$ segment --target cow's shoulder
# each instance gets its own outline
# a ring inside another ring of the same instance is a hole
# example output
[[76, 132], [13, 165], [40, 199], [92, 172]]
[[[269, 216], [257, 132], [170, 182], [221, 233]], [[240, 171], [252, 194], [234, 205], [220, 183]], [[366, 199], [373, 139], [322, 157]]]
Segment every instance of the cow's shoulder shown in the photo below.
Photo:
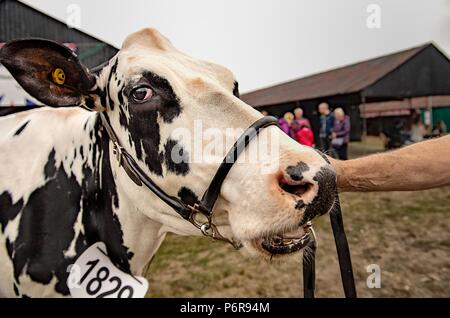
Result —
[[[84, 236], [82, 217], [83, 200], [95, 189], [86, 189], [85, 182], [95, 183], [94, 167], [99, 157], [93, 158], [95, 139], [93, 132], [95, 122], [86, 111], [75, 109], [59, 109], [43, 108], [1, 117], [3, 138], [0, 143], [0, 150], [4, 159], [0, 169], [0, 235], [4, 244], [0, 248], [4, 250], [9, 257], [1, 262], [10, 262], [9, 267], [5, 264], [0, 265], [10, 269], [14, 278], [12, 289], [20, 295], [24, 291], [36, 290], [38, 294], [43, 290], [50, 290], [65, 295], [69, 294], [66, 284], [67, 268], [86, 247], [86, 240]], [[43, 287], [36, 289], [36, 284]]]

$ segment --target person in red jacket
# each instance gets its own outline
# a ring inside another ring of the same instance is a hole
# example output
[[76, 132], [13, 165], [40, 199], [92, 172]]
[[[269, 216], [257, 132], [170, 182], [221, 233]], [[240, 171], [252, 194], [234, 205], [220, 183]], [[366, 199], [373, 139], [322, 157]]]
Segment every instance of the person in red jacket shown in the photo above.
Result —
[[306, 124], [302, 124], [298, 130], [296, 130], [295, 135], [296, 139], [300, 144], [312, 147], [314, 147], [314, 137], [312, 129], [307, 125]]

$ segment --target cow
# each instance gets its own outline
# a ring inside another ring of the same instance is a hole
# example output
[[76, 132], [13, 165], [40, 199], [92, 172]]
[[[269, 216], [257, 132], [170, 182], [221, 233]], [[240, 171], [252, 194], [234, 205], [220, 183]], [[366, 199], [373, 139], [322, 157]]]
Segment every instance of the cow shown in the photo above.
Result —
[[[259, 112], [239, 99], [238, 84], [233, 74], [225, 67], [188, 56], [175, 48], [170, 41], [153, 28], [146, 28], [128, 36], [116, 56], [96, 70], [88, 70], [70, 49], [51, 41], [35, 39], [13, 41], [5, 45], [0, 52], [0, 60], [25, 90], [47, 106], [0, 117], [0, 296], [15, 297], [50, 297], [70, 295], [67, 284], [68, 268], [84, 250], [98, 241], [105, 244], [111, 261], [119, 268], [134, 275], [141, 275], [168, 233], [183, 235], [201, 235], [201, 231], [185, 220], [147, 188], [137, 186], [114, 157], [112, 141], [99, 117], [102, 113], [124, 147], [143, 171], [150, 176], [162, 190], [194, 205], [210, 182], [220, 163], [214, 160], [202, 162], [193, 160], [187, 140], [173, 134], [179, 128], [193, 133], [195, 122], [202, 121], [204, 128], [213, 128], [225, 134], [228, 128], [246, 128], [263, 116]], [[336, 175], [326, 156], [312, 148], [301, 146], [275, 126], [265, 128], [269, 133], [257, 138], [265, 138], [267, 144], [277, 141], [279, 152], [265, 160], [277, 162], [277, 169], [263, 174], [261, 168], [266, 162], [255, 162], [238, 158], [222, 185], [213, 216], [224, 220], [216, 225], [223, 235], [241, 243], [249, 253], [267, 258], [282, 257], [298, 253], [297, 249], [279, 248], [280, 240], [290, 246], [292, 240], [305, 235], [309, 221], [333, 208], [336, 186]], [[252, 140], [245, 151], [250, 152], [258, 145], [257, 140]], [[182, 160], [174, 160], [173, 151], [181, 155]]]

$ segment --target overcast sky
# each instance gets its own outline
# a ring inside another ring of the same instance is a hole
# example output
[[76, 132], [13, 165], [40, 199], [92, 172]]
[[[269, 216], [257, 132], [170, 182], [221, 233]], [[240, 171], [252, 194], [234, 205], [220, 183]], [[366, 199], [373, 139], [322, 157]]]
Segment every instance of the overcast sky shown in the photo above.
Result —
[[[382, 0], [377, 1], [355, 0], [217, 0], [61, 0], [25, 0], [24, 2], [65, 22], [68, 16], [67, 9], [69, 4], [78, 4], [81, 11], [81, 30], [119, 47], [126, 35], [143, 27], [151, 26], [157, 28], [171, 40], [175, 46], [191, 55], [225, 65], [236, 73], [242, 92], [256, 89], [311, 74], [433, 41], [450, 56], [450, 0]], [[369, 15], [366, 8], [372, 3], [380, 5], [381, 28], [369, 28], [366, 23]]]

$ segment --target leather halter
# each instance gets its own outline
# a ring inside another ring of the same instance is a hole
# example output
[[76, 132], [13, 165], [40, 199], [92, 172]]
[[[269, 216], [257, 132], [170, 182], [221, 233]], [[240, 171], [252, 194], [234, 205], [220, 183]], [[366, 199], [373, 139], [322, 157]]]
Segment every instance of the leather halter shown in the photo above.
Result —
[[123, 147], [105, 115], [100, 112], [100, 117], [112, 143], [115, 157], [120, 167], [121, 165], [132, 181], [139, 186], [145, 185], [149, 189], [164, 202], [177, 212], [180, 216], [187, 220], [201, 231], [203, 235], [232, 244], [234, 248], [239, 248], [240, 244], [232, 240], [221, 235], [216, 226], [212, 220], [214, 205], [219, 195], [222, 184], [228, 173], [239, 156], [253, 138], [257, 136], [262, 129], [272, 125], [277, 125], [277, 118], [270, 116], [266, 116], [258, 120], [249, 127], [244, 132], [237, 140], [231, 149], [230, 149], [217, 170], [210, 184], [204, 193], [201, 201], [191, 206], [180, 199], [174, 196], [169, 195], [154, 182], [140, 167], [129, 153]]

